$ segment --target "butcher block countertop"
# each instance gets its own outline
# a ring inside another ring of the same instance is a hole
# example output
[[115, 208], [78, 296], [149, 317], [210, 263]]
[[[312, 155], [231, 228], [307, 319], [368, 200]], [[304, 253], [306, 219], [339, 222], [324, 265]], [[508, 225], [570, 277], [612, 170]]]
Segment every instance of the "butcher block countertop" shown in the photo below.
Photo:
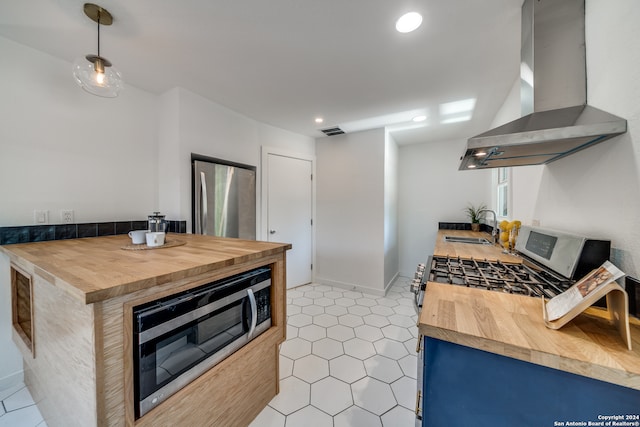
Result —
[[[590, 308], [559, 330], [548, 329], [544, 324], [540, 299], [531, 297], [428, 282], [418, 323], [420, 334], [427, 336], [533, 363], [640, 390], [640, 321], [630, 317], [630, 324], [633, 350], [629, 351], [616, 329], [608, 320], [606, 311], [595, 307]], [[440, 230], [435, 253], [441, 256], [444, 245], [446, 254], [464, 255], [473, 252], [475, 257], [491, 259], [491, 255], [478, 256], [470, 246], [476, 247], [481, 245], [441, 243], [442, 236], [460, 233], [476, 237], [482, 233]], [[501, 249], [484, 246], [484, 250], [495, 250], [495, 258], [502, 258]]]
[[10, 260], [26, 270], [34, 272], [87, 304], [97, 302], [188, 277], [283, 252], [291, 248], [290, 244], [263, 242], [198, 235], [168, 233], [167, 242], [185, 242], [181, 246], [144, 250], [123, 250], [132, 243], [127, 235], [61, 240], [0, 246], [0, 250], [9, 256]]
[[463, 230], [439, 230], [438, 233], [434, 250], [434, 255], [441, 256], [459, 257], [468, 259], [472, 258], [482, 260], [494, 261], [499, 260], [503, 262], [518, 263], [522, 263], [522, 259], [518, 257], [507, 254], [503, 254], [501, 249], [496, 246], [490, 245], [458, 243], [445, 242], [445, 236], [466, 237], [481, 237], [491, 241], [492, 237], [489, 233], [481, 232], [475, 232]]

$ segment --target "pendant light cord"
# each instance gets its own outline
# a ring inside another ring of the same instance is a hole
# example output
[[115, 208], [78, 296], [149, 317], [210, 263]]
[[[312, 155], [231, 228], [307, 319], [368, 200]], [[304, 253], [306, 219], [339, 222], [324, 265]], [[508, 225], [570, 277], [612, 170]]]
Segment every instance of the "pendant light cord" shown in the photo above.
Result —
[[98, 24], [97, 33], [98, 44], [97, 49], [97, 56], [100, 57], [100, 15], [101, 15], [99, 11], [98, 10], [97, 19], [97, 26]]

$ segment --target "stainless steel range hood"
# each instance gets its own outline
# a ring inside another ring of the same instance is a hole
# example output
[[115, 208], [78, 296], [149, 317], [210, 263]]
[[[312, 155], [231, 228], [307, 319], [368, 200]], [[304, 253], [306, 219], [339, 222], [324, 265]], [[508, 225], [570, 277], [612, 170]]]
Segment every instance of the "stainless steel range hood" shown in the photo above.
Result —
[[461, 159], [460, 170], [546, 164], [628, 131], [626, 120], [586, 104], [586, 81], [584, 0], [525, 0], [522, 9], [521, 92], [522, 113], [524, 117], [468, 139], [465, 155]]

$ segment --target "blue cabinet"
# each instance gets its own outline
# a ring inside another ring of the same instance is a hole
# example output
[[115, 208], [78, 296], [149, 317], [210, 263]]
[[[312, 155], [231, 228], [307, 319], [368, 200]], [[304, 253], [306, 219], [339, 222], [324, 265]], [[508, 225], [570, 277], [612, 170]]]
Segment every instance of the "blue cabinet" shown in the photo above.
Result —
[[[432, 338], [424, 337], [423, 391], [422, 414], [424, 427], [457, 426], [518, 426], [621, 425], [640, 425], [640, 391], [471, 348]], [[607, 424], [603, 417], [617, 415], [623, 416], [614, 422], [625, 422], [630, 424]]]

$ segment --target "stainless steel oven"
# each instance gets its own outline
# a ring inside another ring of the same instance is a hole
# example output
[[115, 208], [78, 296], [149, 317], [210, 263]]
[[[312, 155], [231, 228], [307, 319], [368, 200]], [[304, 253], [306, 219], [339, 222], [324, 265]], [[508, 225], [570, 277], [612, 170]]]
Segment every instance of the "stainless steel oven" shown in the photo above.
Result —
[[133, 308], [134, 340], [134, 390], [136, 405], [136, 418], [141, 417], [160, 403], [270, 327], [271, 323], [271, 268], [259, 268], [142, 305]]

